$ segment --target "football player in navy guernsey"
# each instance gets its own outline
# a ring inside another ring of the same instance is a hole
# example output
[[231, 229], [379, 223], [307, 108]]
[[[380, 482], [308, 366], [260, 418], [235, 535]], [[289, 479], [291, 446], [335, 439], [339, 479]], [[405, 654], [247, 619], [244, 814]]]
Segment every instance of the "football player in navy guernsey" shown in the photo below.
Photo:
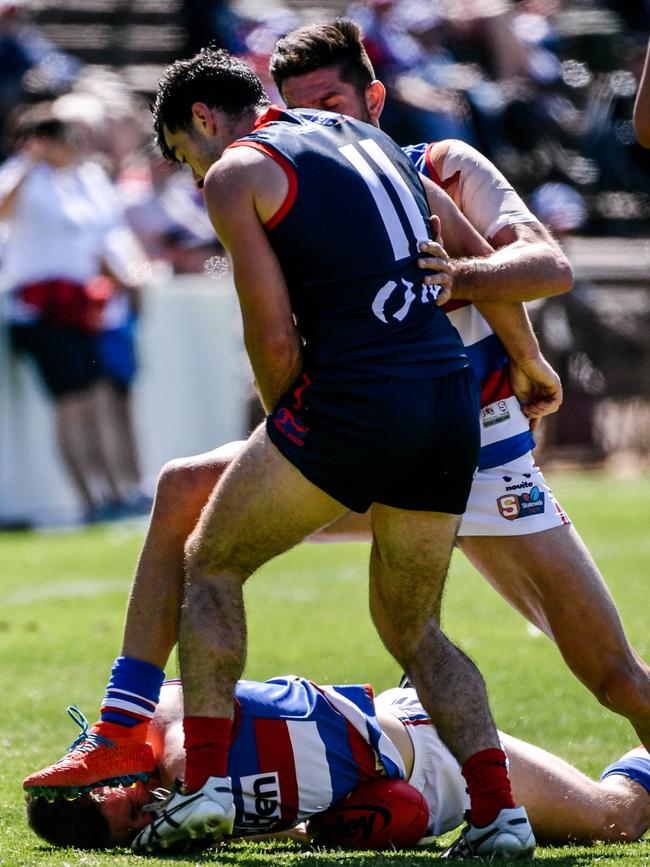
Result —
[[[187, 757], [184, 784], [174, 791], [161, 821], [141, 832], [140, 847], [152, 851], [192, 838], [218, 840], [232, 831], [236, 810], [227, 769], [233, 718], [232, 692], [244, 666], [246, 646], [243, 582], [261, 565], [351, 510], [364, 512], [373, 504], [369, 609], [384, 644], [408, 674], [445, 743], [461, 765], [470, 798], [472, 825], [488, 853], [529, 858], [535, 843], [524, 807], [514, 803], [505, 760], [480, 674], [469, 658], [446, 638], [436, 618], [454, 541], [479, 458], [479, 387], [458, 333], [436, 301], [440, 290], [424, 281], [417, 265], [421, 243], [431, 237], [430, 214], [422, 180], [401, 148], [376, 128], [343, 115], [300, 109], [290, 112], [270, 105], [259, 80], [246, 65], [224, 52], [207, 49], [193, 58], [173, 63], [162, 77], [153, 110], [157, 138], [164, 156], [190, 167], [202, 187], [210, 219], [230, 256], [243, 319], [244, 337], [267, 420], [254, 432], [212, 494], [185, 548], [186, 579], [179, 628], [179, 657], [185, 692], [184, 736]], [[104, 767], [120, 752], [122, 778], [150, 773], [154, 762], [138, 729], [153, 715], [163, 672], [145, 658], [120, 657], [114, 667], [100, 721], [64, 759], [23, 781], [26, 790], [52, 789], [73, 794], [100, 781], [118, 782]], [[473, 233], [459, 213], [448, 219], [450, 199], [429, 182], [429, 195], [450, 245]]]
[[[460, 767], [442, 743], [412, 689], [391, 689], [373, 699], [369, 685], [323, 686], [290, 675], [265, 682], [239, 681], [235, 693], [235, 724], [227, 769], [233, 785], [236, 812], [233, 835], [239, 837], [287, 833], [299, 840], [309, 840], [309, 818], [327, 811], [337, 814], [337, 804], [365, 781], [404, 778], [424, 796], [428, 810], [427, 839], [454, 829], [462, 822], [467, 797]], [[607, 767], [597, 783], [555, 755], [505, 734], [499, 733], [508, 756], [514, 796], [526, 803], [535, 835], [546, 842], [588, 843], [594, 841], [631, 842], [640, 838], [650, 825], [650, 755], [639, 747]], [[166, 793], [184, 773], [182, 689], [178, 681], [166, 683], [149, 731], [157, 767], [150, 781], [123, 788], [98, 788], [74, 800], [28, 797], [28, 821], [35, 832], [54, 845], [96, 849], [130, 845], [140, 850], [140, 831], [161, 821]], [[343, 840], [361, 848], [375, 848], [376, 837], [369, 823], [356, 835], [342, 825]], [[85, 723], [78, 709], [68, 710], [80, 726]], [[342, 844], [337, 835], [332, 842]]]

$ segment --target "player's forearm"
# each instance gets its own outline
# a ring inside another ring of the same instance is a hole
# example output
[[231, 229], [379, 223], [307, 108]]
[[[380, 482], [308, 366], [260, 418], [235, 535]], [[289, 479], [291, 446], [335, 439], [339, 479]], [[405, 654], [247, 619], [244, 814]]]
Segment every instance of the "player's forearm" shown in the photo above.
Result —
[[267, 413], [272, 411], [282, 396], [297, 378], [302, 370], [302, 355], [301, 344], [297, 334], [274, 340], [267, 337], [257, 337], [249, 332], [245, 334], [245, 342], [255, 378], [255, 385], [264, 408]]
[[454, 271], [453, 298], [475, 302], [522, 302], [561, 294], [570, 290], [573, 283], [572, 268], [562, 252], [542, 241], [535, 243], [516, 241], [483, 258], [462, 259], [453, 261]]
[[488, 322], [501, 341], [511, 359], [517, 363], [540, 355], [540, 347], [524, 305], [520, 303], [511, 303], [479, 302], [474, 305]]

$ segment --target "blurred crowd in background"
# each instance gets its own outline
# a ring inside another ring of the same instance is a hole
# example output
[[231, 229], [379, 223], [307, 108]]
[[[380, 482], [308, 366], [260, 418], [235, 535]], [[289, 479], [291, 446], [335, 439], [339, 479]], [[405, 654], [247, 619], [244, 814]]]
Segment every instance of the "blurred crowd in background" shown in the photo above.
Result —
[[[0, 0], [0, 281], [5, 289], [67, 277], [79, 286], [102, 276], [112, 282], [105, 298], [95, 299], [92, 345], [75, 346], [74, 353], [90, 353], [93, 373], [79, 384], [68, 369], [47, 377], [53, 349], [34, 326], [44, 312], [34, 294], [13, 300], [7, 315], [16, 348], [34, 357], [55, 407], [60, 451], [90, 521], [145, 509], [129, 401], [136, 366], [134, 344], [141, 289], [161, 274], [200, 273], [220, 249], [190, 176], [165, 163], [151, 144], [148, 102], [164, 64], [212, 42], [244, 57], [264, 81], [274, 102], [280, 100], [268, 73], [268, 60], [278, 38], [299, 25], [345, 13], [361, 24], [369, 54], [389, 95], [381, 126], [401, 144], [454, 137], [464, 139], [492, 159], [535, 212], [559, 236], [646, 237], [650, 228], [650, 152], [637, 145], [632, 124], [632, 109], [650, 31], [650, 0], [367, 0], [349, 6], [339, 0], [319, 3], [206, 0], [92, 0], [80, 5], [68, 0]], [[648, 304], [636, 309], [634, 319], [599, 314], [598, 299], [587, 285], [538, 314], [546, 348], [582, 404], [586, 440], [594, 441], [594, 404], [610, 396], [647, 401], [647, 382], [631, 386], [630, 375], [610, 379], [610, 355], [647, 360]], [[82, 246], [87, 260], [81, 272], [47, 274], [45, 250], [30, 258], [30, 244], [39, 248], [36, 212], [61, 225], [60, 251], [66, 249], [65, 232], [70, 231], [69, 261]], [[115, 445], [103, 452], [97, 432], [111, 425], [118, 431]], [[59, 184], [61, 206], [56, 214], [56, 179], [64, 175], [75, 190], [73, 197]], [[44, 195], [43, 165], [49, 170], [52, 195]], [[78, 406], [79, 387], [85, 395], [109, 389]], [[38, 170], [40, 195], [27, 194]], [[103, 476], [96, 494], [88, 479]], [[89, 432], [85, 439], [78, 434], [80, 424]], [[640, 447], [650, 452], [647, 433]]]
[[[381, 124], [400, 143], [456, 137], [472, 143], [495, 163], [546, 222], [558, 230], [611, 236], [646, 234], [650, 221], [650, 155], [636, 143], [630, 116], [650, 30], [650, 4], [645, 0], [368, 0], [350, 5], [325, 0], [318, 8], [319, 17], [345, 13], [362, 25], [369, 54], [390, 95]], [[147, 147], [150, 135], [147, 103], [155, 83], [155, 64], [143, 63], [151, 76], [125, 76], [142, 47], [138, 43], [150, 38], [154, 58], [189, 55], [211, 41], [244, 57], [264, 80], [272, 97], [279, 99], [266, 68], [276, 39], [293, 28], [314, 20], [315, 8], [308, 2], [275, 3], [215, 0], [161, 0], [132, 39], [133, 57], [122, 43], [117, 51], [110, 24], [97, 24], [105, 40], [101, 51], [90, 29], [86, 48], [74, 36], [80, 25], [64, 23], [74, 5], [66, 0], [0, 0], [0, 121], [3, 125], [3, 157], [8, 153], [16, 105], [54, 98], [56, 115], [84, 123], [125, 205], [127, 217], [152, 257], [166, 260], [178, 271], [201, 270], [203, 259], [194, 250], [213, 243], [210, 227], [197, 216], [197, 195]], [[102, 6], [122, 15], [120, 28], [147, 3], [109, 0]], [[84, 55], [103, 62], [83, 63]]]

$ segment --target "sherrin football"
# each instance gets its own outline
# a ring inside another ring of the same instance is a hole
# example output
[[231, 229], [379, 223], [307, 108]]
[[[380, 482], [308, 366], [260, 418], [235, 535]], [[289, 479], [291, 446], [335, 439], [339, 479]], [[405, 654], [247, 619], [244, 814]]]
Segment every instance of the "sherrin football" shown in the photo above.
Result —
[[307, 824], [309, 832], [313, 835], [313, 842], [318, 845], [359, 849], [387, 849], [412, 847], [426, 834], [429, 817], [427, 802], [421, 793], [405, 781], [381, 778], [363, 783], [331, 808], [310, 818]]

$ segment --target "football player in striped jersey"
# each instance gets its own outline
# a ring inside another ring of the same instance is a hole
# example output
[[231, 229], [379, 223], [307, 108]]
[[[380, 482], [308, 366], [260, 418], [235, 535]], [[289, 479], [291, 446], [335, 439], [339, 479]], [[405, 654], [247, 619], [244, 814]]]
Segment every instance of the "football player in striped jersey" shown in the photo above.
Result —
[[[438, 737], [413, 689], [391, 689], [373, 699], [369, 685], [321, 686], [299, 677], [281, 677], [265, 682], [241, 681], [236, 688], [236, 724], [229, 762], [236, 807], [234, 837], [289, 833], [298, 840], [310, 840], [302, 822], [334, 805], [365, 780], [404, 778], [424, 795], [430, 812], [427, 838], [436, 837], [459, 826], [468, 802], [460, 767]], [[598, 783], [553, 754], [501, 732], [501, 738], [509, 758], [514, 793], [527, 807], [536, 837], [547, 842], [634, 841], [650, 826], [650, 758], [644, 749], [636, 749], [608, 767]], [[123, 788], [99, 788], [72, 801], [30, 796], [27, 809], [33, 831], [55, 845], [95, 848], [132, 845], [138, 850], [140, 830], [162, 819], [164, 793], [184, 774], [182, 687], [178, 681], [165, 683], [150, 732], [158, 769], [151, 781]], [[372, 848], [372, 836], [360, 833], [359, 846]]]

